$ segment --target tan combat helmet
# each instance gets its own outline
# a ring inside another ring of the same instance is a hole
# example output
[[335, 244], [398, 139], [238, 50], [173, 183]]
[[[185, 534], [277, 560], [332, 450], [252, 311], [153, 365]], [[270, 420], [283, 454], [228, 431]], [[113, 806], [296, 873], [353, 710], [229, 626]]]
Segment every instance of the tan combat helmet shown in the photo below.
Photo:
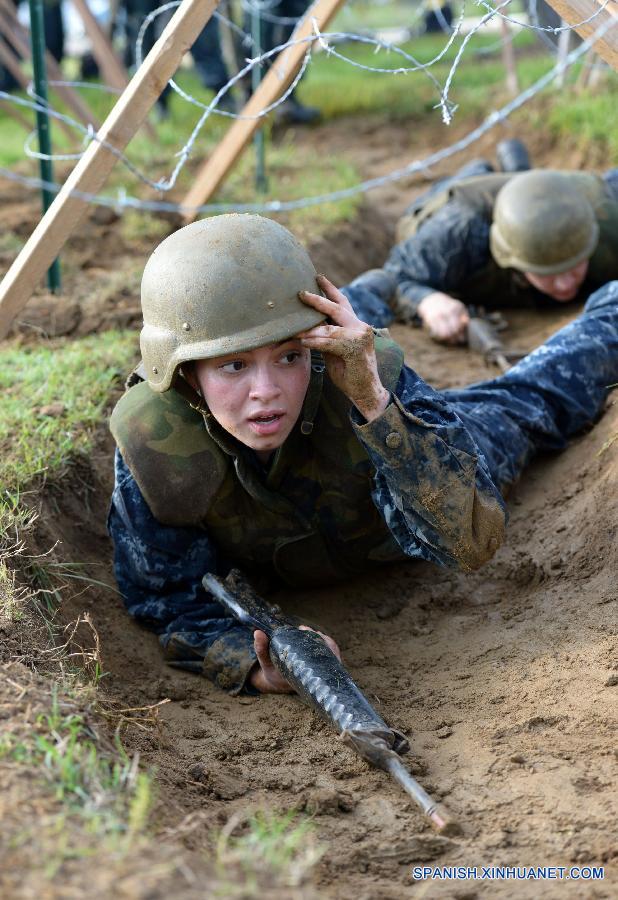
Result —
[[274, 221], [257, 215], [225, 214], [193, 223], [172, 234], [158, 246], [148, 261], [142, 278], [141, 297], [144, 323], [140, 338], [141, 349], [148, 382], [153, 390], [162, 393], [171, 387], [179, 366], [184, 362], [250, 350], [288, 338], [323, 321], [324, 316], [298, 299], [299, 290], [317, 291], [315, 269], [306, 251], [289, 231]]
[[554, 171], [534, 170], [515, 175], [499, 192], [496, 198], [490, 235], [490, 247], [493, 258], [501, 268], [511, 268], [540, 275], [553, 275], [570, 270], [592, 255], [598, 242], [599, 228], [592, 206], [575, 173], [571, 175]]

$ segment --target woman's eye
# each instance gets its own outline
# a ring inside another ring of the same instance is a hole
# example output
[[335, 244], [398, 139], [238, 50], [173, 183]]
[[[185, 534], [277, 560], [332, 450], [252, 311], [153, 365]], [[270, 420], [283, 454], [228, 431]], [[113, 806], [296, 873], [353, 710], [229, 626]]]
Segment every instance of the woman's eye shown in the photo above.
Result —
[[293, 350], [295, 351], [290, 351], [283, 356], [281, 360], [284, 364], [289, 365], [295, 362], [301, 355], [299, 351]]
[[241, 360], [234, 360], [220, 366], [219, 369], [227, 373], [236, 373], [241, 371], [245, 367], [245, 363]]

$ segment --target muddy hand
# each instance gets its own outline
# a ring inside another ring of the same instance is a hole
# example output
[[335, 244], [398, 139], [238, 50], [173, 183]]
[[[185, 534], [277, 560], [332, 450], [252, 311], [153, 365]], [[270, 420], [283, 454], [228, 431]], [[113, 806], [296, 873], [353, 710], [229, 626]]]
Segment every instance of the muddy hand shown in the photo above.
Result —
[[[283, 677], [272, 663], [268, 650], [269, 644], [268, 636], [262, 630], [254, 630], [254, 645], [257, 657], [257, 663], [250, 675], [249, 680], [252, 686], [262, 693], [294, 693], [294, 688]], [[341, 660], [340, 651], [335, 641], [328, 636], [318, 631], [319, 634], [333, 653]], [[305, 626], [298, 626], [303, 630], [316, 630]]]
[[316, 280], [325, 297], [306, 291], [301, 291], [298, 296], [303, 302], [321, 312], [328, 317], [330, 324], [324, 323], [298, 335], [304, 346], [323, 353], [329, 376], [335, 385], [345, 394], [368, 421], [377, 417], [387, 408], [391, 396], [382, 384], [379, 377], [374, 346], [374, 336], [371, 327], [358, 318], [346, 297], [323, 275], [318, 275]]

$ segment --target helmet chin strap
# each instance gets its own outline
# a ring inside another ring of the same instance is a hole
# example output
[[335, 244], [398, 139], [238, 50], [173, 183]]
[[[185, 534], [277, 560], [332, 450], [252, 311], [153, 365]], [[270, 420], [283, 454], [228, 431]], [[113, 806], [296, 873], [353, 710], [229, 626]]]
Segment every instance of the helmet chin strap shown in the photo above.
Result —
[[205, 416], [211, 414], [204, 398], [189, 382], [181, 372], [178, 373], [173, 383], [172, 389], [178, 393], [188, 402], [191, 407]]
[[317, 413], [321, 397], [325, 367], [325, 363], [322, 354], [318, 351], [311, 350], [311, 376], [307, 392], [300, 417], [301, 421], [300, 431], [304, 435], [310, 435], [313, 430], [315, 417]]

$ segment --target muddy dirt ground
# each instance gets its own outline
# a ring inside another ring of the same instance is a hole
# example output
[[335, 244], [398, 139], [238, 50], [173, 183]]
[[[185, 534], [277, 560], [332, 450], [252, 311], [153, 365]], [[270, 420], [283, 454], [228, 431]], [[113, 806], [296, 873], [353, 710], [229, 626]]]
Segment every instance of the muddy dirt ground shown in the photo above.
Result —
[[[435, 836], [412, 804], [383, 773], [369, 769], [294, 697], [231, 698], [205, 680], [166, 667], [155, 637], [129, 620], [116, 594], [92, 586], [67, 599], [61, 615], [68, 621], [87, 609], [100, 636], [104, 677], [100, 688], [129, 707], [171, 699], [160, 711], [160, 732], [129, 734], [126, 741], [158, 775], [157, 827], [196, 854], [210, 845], [213, 829], [246, 808], [302, 809], [312, 814], [326, 852], [315, 872], [313, 888], [318, 896], [370, 900], [407, 897], [612, 897], [616, 890], [615, 718], [618, 669], [616, 652], [618, 443], [601, 450], [618, 428], [618, 404], [611, 403], [599, 424], [562, 454], [538, 459], [509, 498], [510, 520], [506, 544], [480, 573], [466, 576], [423, 564], [394, 566], [340, 588], [274, 596], [286, 609], [319, 624], [338, 641], [349, 669], [384, 716], [411, 737], [410, 767], [426, 788], [444, 800], [464, 825], [463, 838]], [[40, 499], [39, 548], [45, 550], [58, 539], [57, 557], [82, 561], [95, 578], [113, 583], [104, 514], [112, 483], [111, 443], [103, 428], [97, 450], [63, 484], [51, 485]], [[140, 262], [149, 248], [123, 245], [112, 217], [82, 229], [76, 252], [73, 324], [56, 330], [76, 333], [137, 321], [135, 290], [110, 289], [84, 313], [77, 300], [87, 295], [85, 285]], [[317, 268], [341, 283], [384, 259], [397, 219], [419, 183], [390, 187], [368, 197], [357, 220], [311, 243]], [[410, 867], [420, 865], [606, 865], [604, 883], [413, 883]], [[311, 139], [337, 153], [344, 147], [364, 174], [378, 174], [430, 148], [433, 136], [426, 134], [418, 145], [404, 126], [368, 124], [352, 144], [344, 122], [313, 130]], [[482, 361], [463, 350], [441, 350], [422, 333], [397, 326], [391, 332], [405, 346], [408, 362], [435, 386], [459, 386], [491, 375]], [[565, 308], [553, 315], [510, 315], [509, 344], [529, 350], [576, 313]], [[535, 139], [531, 145], [536, 164], [602, 167], [602, 160]], [[43, 294], [31, 304], [32, 322], [53, 332]], [[475, 154], [490, 151], [493, 140], [475, 148]], [[114, 256], [104, 262], [103, 245], [111, 247]]]

